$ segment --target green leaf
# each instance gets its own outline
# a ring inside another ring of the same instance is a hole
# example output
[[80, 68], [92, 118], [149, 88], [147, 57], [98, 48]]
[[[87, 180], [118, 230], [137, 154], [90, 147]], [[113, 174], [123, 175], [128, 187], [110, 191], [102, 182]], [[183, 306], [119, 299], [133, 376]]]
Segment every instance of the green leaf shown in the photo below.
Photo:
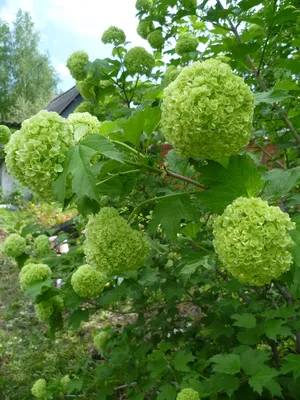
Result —
[[284, 362], [281, 368], [280, 372], [283, 374], [287, 374], [291, 372], [293, 373], [293, 376], [295, 380], [300, 376], [300, 355], [296, 354], [288, 354], [283, 360]]
[[111, 121], [104, 121], [99, 129], [99, 132], [104, 135], [109, 135], [111, 133], [116, 131], [120, 129], [116, 123]]
[[166, 359], [164, 355], [159, 351], [151, 353], [148, 357], [148, 361], [147, 368], [150, 372], [151, 377], [156, 377], [163, 376], [168, 368], [168, 364]]
[[194, 172], [191, 168], [188, 159], [184, 158], [181, 158], [172, 148], [165, 157], [165, 161], [168, 163], [169, 169], [173, 172], [181, 174], [186, 176], [190, 176], [194, 174]]
[[209, 359], [216, 364], [213, 367], [213, 371], [216, 372], [225, 373], [223, 374], [233, 375], [239, 372], [241, 368], [241, 365], [240, 356], [236, 354], [218, 354]]
[[257, 105], [261, 103], [266, 103], [270, 104], [277, 103], [293, 96], [289, 95], [288, 91], [281, 89], [274, 89], [271, 91], [267, 92], [255, 93], [255, 105]]
[[54, 340], [56, 331], [64, 329], [63, 328], [63, 322], [62, 313], [58, 311], [54, 311], [50, 317], [49, 322], [50, 327], [49, 331], [51, 339]]
[[135, 145], [135, 146], [139, 143], [141, 134], [142, 134], [146, 117], [145, 111], [146, 110], [138, 111], [138, 112], [129, 118], [124, 128], [124, 141], [127, 141]]
[[248, 197], [253, 197], [257, 196], [263, 186], [263, 185], [258, 168], [246, 154], [242, 156], [231, 156], [230, 158], [228, 167], [226, 168], [217, 162], [213, 161], [208, 161], [208, 165], [199, 169], [200, 175], [200, 181], [210, 187], [210, 189], [203, 192], [199, 192], [197, 196], [202, 204], [206, 206], [207, 209], [216, 214], [221, 214], [227, 206], [232, 203], [233, 200], [241, 196]]
[[267, 337], [271, 339], [276, 340], [276, 339], [278, 335], [287, 336], [292, 335], [290, 328], [286, 326], [282, 326], [286, 321], [278, 319], [275, 319], [271, 320], [264, 321], [262, 333], [265, 333]]
[[272, 197], [277, 198], [282, 197], [289, 193], [291, 189], [300, 183], [300, 167], [296, 167], [288, 170], [274, 170], [266, 172], [262, 177], [267, 183], [265, 190], [265, 194], [268, 198]]
[[35, 281], [28, 285], [25, 291], [24, 290], [24, 294], [28, 296], [35, 297], [39, 295], [45, 291], [45, 289], [50, 288], [51, 288], [53, 283], [51, 278], [47, 278], [46, 280], [40, 281]]
[[148, 227], [150, 232], [155, 233], [159, 225], [161, 225], [162, 231], [170, 240], [175, 240], [180, 227], [181, 220], [189, 221], [193, 221], [196, 217], [195, 210], [191, 202], [190, 198], [188, 194], [181, 195], [177, 195], [159, 200], [154, 210], [152, 218]]
[[176, 389], [170, 384], [165, 384], [159, 388], [160, 392], [158, 396], [157, 395], [157, 400], [171, 400], [175, 399], [176, 395]]
[[264, 366], [255, 372], [251, 377], [248, 382], [249, 384], [253, 389], [255, 391], [261, 395], [262, 393], [263, 387], [265, 387], [272, 392], [273, 391], [278, 392], [278, 385], [280, 389], [280, 387], [277, 383], [273, 378], [279, 375], [279, 372], [267, 366]]
[[261, 331], [262, 330], [258, 327], [254, 328], [249, 328], [238, 333], [237, 337], [240, 343], [247, 345], [253, 345], [259, 343], [260, 339]]
[[190, 370], [190, 368], [187, 364], [190, 362], [192, 362], [196, 359], [195, 358], [191, 352], [187, 352], [183, 350], [178, 352], [177, 352], [175, 357], [174, 360], [174, 367], [177, 371], [186, 372]]
[[276, 64], [275, 66], [278, 68], [280, 68], [289, 70], [293, 73], [299, 73], [300, 71], [300, 60], [288, 59], [279, 59]]
[[89, 321], [89, 311], [88, 309], [86, 310], [78, 309], [74, 311], [70, 317], [69, 322], [71, 329], [76, 330], [80, 327], [81, 322], [85, 322]]
[[229, 397], [238, 389], [239, 385], [239, 379], [236, 377], [228, 375], [222, 374], [213, 374], [209, 379], [206, 383], [207, 383], [211, 393], [215, 393], [216, 394], [220, 392], [226, 392]]
[[262, 350], [250, 349], [241, 353], [241, 367], [244, 371], [246, 374], [251, 376], [256, 373], [258, 369], [260, 369], [264, 367], [264, 363], [269, 359], [269, 355], [265, 352]]
[[147, 109], [145, 121], [143, 129], [145, 133], [149, 136], [152, 135], [153, 132], [157, 127], [160, 121], [161, 115], [161, 111], [160, 107], [150, 107]]
[[81, 145], [89, 148], [105, 156], [110, 159], [118, 161], [120, 163], [124, 164], [124, 161], [123, 156], [111, 141], [106, 137], [102, 135], [98, 134], [88, 136], [85, 140], [81, 141]]
[[232, 325], [245, 328], [255, 328], [256, 326], [256, 321], [255, 317], [251, 314], [247, 313], [243, 313], [245, 314], [235, 314], [231, 316], [231, 318], [236, 320], [236, 322]]
[[66, 388], [67, 393], [69, 394], [80, 391], [81, 390], [83, 385], [83, 381], [77, 378], [74, 378], [67, 383]]
[[274, 89], [280, 89], [288, 91], [292, 90], [296, 90], [298, 91], [300, 90], [300, 86], [298, 86], [295, 82], [291, 81], [281, 81], [275, 84]]
[[291, 253], [295, 262], [295, 263], [299, 268], [300, 266], [300, 216], [299, 216], [292, 218], [292, 221], [296, 223], [296, 229], [290, 232], [291, 237], [294, 242], [294, 244], [291, 250]]

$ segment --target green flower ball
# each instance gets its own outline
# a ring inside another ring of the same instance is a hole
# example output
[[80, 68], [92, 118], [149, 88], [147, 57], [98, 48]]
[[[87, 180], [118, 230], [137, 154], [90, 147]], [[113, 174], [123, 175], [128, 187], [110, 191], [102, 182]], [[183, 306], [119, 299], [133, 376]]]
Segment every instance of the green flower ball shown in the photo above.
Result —
[[4, 145], [8, 143], [9, 139], [10, 139], [11, 133], [10, 129], [6, 126], [4, 125], [0, 125], [0, 145]]
[[97, 298], [102, 292], [106, 282], [106, 277], [100, 272], [95, 269], [89, 265], [81, 265], [72, 276], [71, 280], [71, 284], [74, 291], [81, 297]]
[[73, 135], [67, 121], [56, 113], [42, 110], [36, 115], [24, 121], [20, 130], [14, 133], [5, 148], [6, 154], [6, 162], [9, 173], [13, 176], [21, 183], [42, 198], [48, 201], [53, 198], [52, 189], [52, 184], [57, 177], [58, 173], [63, 170], [62, 164], [65, 160], [68, 150], [73, 143]]
[[96, 350], [100, 353], [105, 349], [107, 343], [109, 338], [109, 334], [107, 332], [103, 331], [94, 336], [93, 343]]
[[152, 8], [153, 4], [153, 1], [151, 0], [137, 0], [135, 6], [138, 11], [148, 11]]
[[76, 86], [78, 90], [84, 99], [88, 101], [92, 101], [94, 100], [96, 96], [95, 91], [95, 86], [91, 81], [90, 77], [88, 77], [84, 79], [84, 80], [76, 82]]
[[199, 393], [194, 390], [190, 388], [185, 388], [187, 389], [184, 389], [177, 395], [176, 400], [200, 400], [200, 396]]
[[134, 47], [127, 52], [124, 58], [124, 63], [126, 68], [131, 75], [139, 74], [142, 75], [146, 75], [150, 74], [155, 65], [155, 60], [153, 56], [149, 53], [142, 47]]
[[89, 62], [89, 58], [87, 53], [83, 51], [75, 51], [67, 60], [67, 64], [66, 64], [71, 74], [74, 79], [80, 81], [84, 80], [87, 76], [87, 67]]
[[47, 394], [47, 383], [45, 379], [38, 379], [34, 384], [31, 389], [31, 392], [34, 397], [38, 399], [44, 399]]
[[211, 59], [201, 63], [197, 62], [182, 69], [178, 77], [164, 91], [164, 100], [162, 106], [161, 130], [165, 137], [181, 157], [200, 157], [210, 159], [214, 159], [235, 154], [242, 150], [249, 142], [251, 132], [254, 106], [254, 97], [249, 87], [244, 83], [243, 79], [233, 74], [229, 66], [218, 60]]
[[168, 84], [172, 82], [177, 78], [181, 71], [181, 69], [177, 69], [175, 66], [171, 65], [166, 69], [164, 76], [165, 79]]
[[72, 380], [70, 379], [69, 375], [64, 375], [66, 376], [62, 377], [60, 382], [63, 389], [64, 390], [68, 389], [67, 388], [68, 383]]
[[288, 214], [282, 212], [279, 207], [269, 206], [267, 202], [259, 198], [248, 198], [240, 197], [225, 209], [224, 213], [216, 219], [213, 230], [214, 236], [214, 246], [219, 258], [231, 274], [241, 282], [256, 286], [261, 286], [269, 283], [274, 279], [278, 278], [281, 274], [289, 270], [292, 262], [292, 257], [289, 250], [293, 243], [288, 231], [294, 228], [295, 224], [291, 221]]
[[180, 34], [176, 43], [175, 50], [177, 54], [182, 55], [185, 53], [194, 51], [197, 49], [198, 45], [198, 40], [196, 36], [188, 32], [185, 32]]
[[49, 239], [46, 235], [41, 235], [37, 237], [34, 242], [34, 250], [36, 254], [37, 255], [41, 257], [47, 256], [50, 251], [51, 247]]
[[43, 281], [50, 277], [51, 277], [52, 273], [51, 269], [46, 265], [44, 264], [26, 264], [21, 270], [19, 275], [20, 287], [23, 292], [27, 289], [29, 285], [36, 281]]
[[147, 36], [155, 29], [154, 25], [152, 21], [145, 20], [141, 20], [138, 25], [137, 27], [137, 31], [138, 35], [142, 37], [143, 39], [147, 39]]
[[156, 30], [152, 32], [147, 36], [147, 39], [151, 47], [155, 49], [160, 49], [163, 47], [164, 43], [164, 38], [161, 30]]
[[101, 124], [97, 118], [87, 112], [85, 113], [74, 113], [70, 114], [67, 120], [72, 131], [73, 132], [75, 141], [77, 142], [82, 139], [82, 138], [92, 134], [98, 133], [101, 126]]
[[18, 234], [12, 234], [5, 240], [4, 245], [4, 252], [8, 257], [12, 257], [15, 258], [20, 256], [24, 253], [26, 245], [26, 241], [23, 237]]
[[94, 104], [93, 104], [88, 101], [85, 101], [78, 105], [77, 107], [74, 111], [74, 113], [83, 113], [87, 112], [92, 115], [93, 115], [95, 111], [95, 107]]
[[87, 262], [96, 268], [105, 275], [112, 275], [120, 273], [123, 271], [136, 270], [142, 267], [149, 256], [150, 248], [148, 241], [143, 233], [132, 229], [128, 224], [126, 220], [120, 217], [116, 209], [108, 207], [103, 207], [98, 214], [90, 217], [86, 228], [85, 253]]
[[59, 296], [55, 296], [47, 300], [46, 300], [35, 305], [35, 310], [40, 321], [45, 322], [49, 322], [49, 320], [52, 315], [55, 311], [62, 311], [64, 308], [64, 304], [62, 298]]
[[181, 5], [186, 8], [189, 9], [198, 7], [197, 6], [197, 0], [180, 0]]
[[118, 28], [114, 26], [111, 26], [104, 32], [101, 39], [104, 44], [112, 44], [116, 46], [117, 46], [124, 43], [126, 40], [126, 36], [123, 30]]

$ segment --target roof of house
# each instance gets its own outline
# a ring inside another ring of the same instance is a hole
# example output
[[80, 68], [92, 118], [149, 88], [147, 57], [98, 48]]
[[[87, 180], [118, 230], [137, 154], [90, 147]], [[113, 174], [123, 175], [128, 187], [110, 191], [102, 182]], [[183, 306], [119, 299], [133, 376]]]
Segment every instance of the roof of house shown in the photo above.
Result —
[[56, 112], [61, 115], [66, 108], [70, 106], [70, 104], [74, 102], [79, 96], [81, 96], [79, 92], [76, 87], [77, 86], [74, 86], [68, 90], [55, 98], [46, 106], [46, 110], [48, 111], [52, 111]]

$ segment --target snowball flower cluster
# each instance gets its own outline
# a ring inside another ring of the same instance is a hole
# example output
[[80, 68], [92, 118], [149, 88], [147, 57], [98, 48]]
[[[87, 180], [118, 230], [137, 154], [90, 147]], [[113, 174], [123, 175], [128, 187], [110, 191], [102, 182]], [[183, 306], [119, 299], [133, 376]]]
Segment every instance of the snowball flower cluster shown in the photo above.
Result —
[[87, 75], [87, 67], [89, 62], [89, 58], [87, 53], [83, 51], [75, 51], [67, 60], [67, 64], [66, 64], [72, 76], [75, 80], [81, 81], [85, 79]]
[[200, 400], [200, 396], [199, 393], [194, 390], [190, 388], [185, 388], [187, 389], [184, 389], [180, 392], [178, 394], [176, 398], [176, 400]]
[[100, 272], [95, 269], [91, 266], [86, 264], [79, 267], [73, 275], [72, 274], [71, 283], [73, 289], [80, 297], [84, 297], [95, 298], [99, 296], [103, 290], [104, 286], [105, 286], [106, 280], [105, 276]]
[[180, 2], [182, 5], [184, 7], [188, 9], [192, 8], [196, 8], [197, 6], [197, 0], [180, 0]]
[[45, 322], [49, 322], [49, 320], [52, 315], [55, 311], [62, 311], [64, 307], [63, 299], [59, 296], [54, 296], [49, 299], [41, 302], [35, 305], [35, 310], [40, 321]]
[[19, 276], [20, 285], [21, 289], [23, 292], [34, 282], [39, 281], [43, 281], [50, 277], [52, 275], [52, 271], [51, 270], [47, 265], [43, 264], [26, 264], [21, 270]]
[[74, 136], [75, 141], [77, 142], [84, 137], [95, 133], [99, 133], [99, 131], [101, 124], [98, 119], [87, 112], [83, 113], [74, 113], [70, 114], [67, 120], [72, 131]]
[[36, 115], [24, 121], [20, 130], [12, 135], [10, 141], [5, 147], [7, 168], [10, 174], [15, 177], [18, 181], [43, 198], [47, 200], [52, 199], [52, 184], [58, 175], [63, 169], [62, 165], [65, 160], [67, 152], [73, 141], [73, 135], [67, 121], [56, 113], [42, 110]]
[[182, 55], [185, 53], [194, 51], [197, 49], [198, 45], [198, 40], [196, 36], [188, 32], [185, 32], [180, 34], [176, 43], [175, 50], [177, 54]]
[[37, 256], [43, 257], [46, 256], [49, 252], [51, 248], [50, 242], [48, 237], [45, 235], [39, 235], [34, 241], [34, 250]]
[[5, 145], [9, 141], [11, 134], [10, 130], [7, 126], [3, 125], [0, 125], [0, 145]]
[[150, 247], [148, 241], [143, 233], [132, 229], [128, 224], [126, 220], [120, 217], [116, 209], [108, 207], [103, 207], [98, 214], [90, 217], [86, 229], [86, 239], [84, 249], [86, 257], [88, 263], [93, 266], [106, 275], [112, 275], [120, 273], [123, 271], [136, 270], [143, 266], [149, 255]]
[[93, 343], [96, 350], [100, 353], [104, 350], [109, 338], [109, 334], [107, 332], [103, 331], [94, 336]]
[[152, 21], [145, 20], [141, 20], [138, 25], [137, 28], [137, 32], [143, 39], [147, 39], [147, 37], [151, 31], [152, 32], [155, 28], [154, 25]]
[[168, 84], [174, 81], [180, 73], [181, 71], [181, 69], [177, 69], [177, 67], [170, 65], [166, 70], [164, 76], [165, 79]]
[[44, 399], [47, 394], [47, 383], [45, 379], [38, 379], [34, 384], [31, 389], [31, 392], [34, 397], [38, 399]]
[[62, 377], [60, 382], [63, 389], [64, 390], [66, 390], [68, 384], [71, 380], [69, 376], [70, 375], [64, 375], [66, 376]]
[[76, 113], [83, 113], [87, 112], [93, 115], [95, 110], [95, 106], [91, 103], [89, 101], [85, 101], [83, 102], [77, 106], [77, 108], [73, 111]]
[[94, 100], [96, 96], [95, 91], [95, 87], [93, 83], [91, 82], [90, 77], [88, 77], [84, 79], [84, 80], [76, 82], [76, 86], [78, 90], [84, 99], [90, 101]]
[[12, 257], [15, 258], [20, 256], [24, 253], [26, 245], [26, 241], [23, 237], [18, 234], [12, 234], [5, 240], [4, 245], [4, 252], [8, 257]]
[[160, 49], [163, 47], [164, 43], [164, 38], [161, 30], [156, 30], [152, 32], [147, 36], [147, 39], [151, 47], [155, 49]]
[[139, 74], [142, 75], [146, 75], [150, 74], [155, 65], [155, 61], [154, 57], [143, 48], [138, 46], [131, 49], [125, 54], [124, 61], [125, 66], [128, 71], [131, 75]]
[[214, 247], [220, 259], [224, 265], [235, 278], [242, 282], [255, 286], [261, 286], [269, 283], [274, 279], [278, 278], [281, 274], [289, 270], [292, 262], [292, 257], [289, 251], [290, 247], [293, 243], [288, 231], [294, 228], [295, 224], [291, 221], [288, 214], [282, 212], [279, 207], [269, 206], [267, 202], [259, 198], [248, 198], [240, 197], [225, 209], [224, 213], [216, 219], [213, 230], [214, 236]]
[[104, 32], [101, 39], [104, 44], [113, 44], [116, 46], [117, 46], [125, 42], [126, 40], [126, 36], [123, 30], [114, 26], [111, 26]]
[[152, 8], [153, 4], [153, 1], [151, 0], [137, 0], [135, 6], [138, 11], [148, 11]]
[[251, 132], [254, 107], [254, 97], [249, 87], [244, 83], [243, 79], [233, 74], [229, 66], [218, 60], [211, 59], [201, 63], [196, 62], [182, 69], [178, 77], [164, 91], [164, 100], [162, 106], [162, 113], [161, 126], [162, 132], [177, 153], [183, 157], [201, 157], [209, 159], [213, 159], [236, 154], [248, 144]]

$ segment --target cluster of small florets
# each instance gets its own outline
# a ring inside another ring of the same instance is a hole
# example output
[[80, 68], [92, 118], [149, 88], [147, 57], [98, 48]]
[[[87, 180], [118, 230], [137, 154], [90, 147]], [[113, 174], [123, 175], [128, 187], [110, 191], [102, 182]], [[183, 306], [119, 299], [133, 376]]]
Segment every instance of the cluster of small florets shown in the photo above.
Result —
[[117, 46], [125, 42], [126, 40], [126, 36], [123, 30], [114, 26], [112, 26], [106, 30], [103, 34], [101, 39], [104, 44], [113, 44], [116, 46]]
[[3, 125], [0, 125], [0, 145], [5, 145], [9, 141], [11, 134], [10, 130], [7, 126]]
[[180, 392], [178, 394], [176, 400], [200, 400], [200, 396], [198, 392], [190, 388], [185, 388], [187, 389], [184, 389]]
[[141, 20], [138, 25], [137, 28], [137, 32], [143, 39], [147, 39], [147, 36], [155, 29], [154, 25], [152, 21], [145, 20]]
[[26, 242], [25, 238], [24, 238], [18, 234], [12, 234], [5, 240], [4, 245], [4, 252], [8, 257], [12, 257], [15, 258], [20, 256], [24, 253], [26, 246]]
[[233, 74], [229, 65], [225, 64], [218, 60], [211, 59], [201, 63], [197, 62], [182, 69], [178, 77], [164, 91], [164, 100], [162, 106], [162, 117], [161, 122], [162, 132], [166, 138], [173, 146], [176, 152], [183, 157], [201, 157], [209, 159], [213, 159], [236, 154], [248, 144], [251, 135], [254, 104], [254, 97], [249, 87], [244, 83], [243, 79]]
[[35, 305], [35, 310], [40, 321], [45, 322], [49, 322], [49, 320], [52, 315], [55, 311], [62, 311], [64, 307], [63, 299], [59, 296], [55, 296], [47, 300], [41, 302]]
[[109, 334], [105, 331], [103, 331], [94, 336], [93, 343], [95, 348], [99, 353], [103, 352], [103, 351], [105, 348], [109, 338]]
[[65, 159], [69, 148], [73, 142], [73, 135], [67, 121], [56, 113], [42, 110], [36, 115], [23, 122], [20, 131], [14, 133], [5, 148], [6, 154], [6, 162], [9, 173], [15, 177], [18, 181], [43, 198], [48, 200], [52, 198], [52, 183], [63, 169], [62, 165]]
[[87, 112], [93, 115], [95, 111], [95, 107], [94, 104], [93, 104], [88, 101], [85, 101], [78, 105], [77, 108], [73, 111], [76, 113], [83, 113]]
[[179, 69], [173, 65], [170, 65], [166, 70], [164, 76], [165, 81], [169, 84], [170, 83], [174, 81], [177, 78], [181, 71], [181, 69]]
[[91, 81], [90, 77], [88, 77], [84, 79], [84, 80], [76, 82], [76, 86], [78, 90], [84, 99], [90, 101], [94, 100], [96, 96], [95, 91], [95, 86]]
[[68, 385], [68, 384], [71, 380], [69, 376], [70, 375], [65, 375], [65, 376], [61, 378], [60, 382], [63, 390], [66, 390]]
[[72, 76], [75, 80], [81, 81], [85, 79], [87, 75], [87, 67], [89, 62], [89, 58], [87, 53], [83, 51], [76, 51], [69, 57], [66, 64]]
[[106, 278], [104, 274], [95, 269], [91, 266], [86, 264], [79, 267], [73, 275], [72, 274], [71, 283], [73, 289], [80, 297], [84, 297], [95, 298], [99, 296], [103, 290], [106, 282]]
[[189, 9], [198, 7], [197, 6], [197, 0], [180, 0], [181, 5], [186, 8]]
[[137, 0], [135, 6], [138, 11], [148, 11], [152, 8], [153, 4], [153, 1], [151, 0]]
[[156, 30], [152, 32], [147, 36], [147, 39], [151, 47], [155, 49], [160, 49], [163, 47], [164, 43], [164, 38], [161, 30]]
[[77, 142], [81, 139], [87, 136], [95, 133], [99, 133], [99, 131], [101, 124], [98, 119], [87, 112], [83, 113], [74, 113], [70, 114], [67, 120], [70, 126], [74, 136], [75, 141]]
[[51, 277], [52, 273], [51, 269], [48, 266], [44, 264], [26, 264], [21, 270], [19, 276], [20, 285], [21, 289], [23, 292], [34, 282], [39, 281], [43, 281], [50, 277]]
[[38, 379], [34, 384], [31, 389], [31, 392], [34, 397], [38, 399], [44, 399], [47, 394], [47, 383], [45, 379]]
[[39, 235], [34, 241], [34, 250], [37, 256], [43, 257], [46, 256], [49, 252], [51, 248], [50, 242], [48, 237], [45, 235]]
[[143, 266], [149, 255], [150, 247], [145, 235], [141, 232], [134, 230], [128, 225], [126, 220], [120, 217], [116, 209], [107, 207], [103, 207], [98, 214], [90, 217], [86, 229], [85, 254], [88, 263], [96, 268], [106, 276], [113, 275], [130, 270], [136, 270]]
[[196, 36], [188, 32], [185, 32], [180, 34], [176, 43], [175, 50], [177, 54], [182, 55], [185, 53], [194, 51], [197, 49], [198, 45], [198, 40]]
[[259, 198], [246, 198], [240, 197], [227, 207], [222, 215], [217, 218], [214, 224], [214, 247], [220, 259], [224, 265], [235, 278], [242, 282], [255, 286], [261, 286], [269, 283], [274, 279], [278, 278], [281, 274], [289, 270], [292, 262], [292, 258], [289, 249], [293, 243], [288, 231], [294, 228], [295, 224], [291, 221], [288, 214], [282, 212], [279, 207], [269, 206], [267, 202]]
[[134, 47], [127, 52], [124, 58], [124, 63], [126, 68], [131, 75], [139, 74], [142, 75], [146, 75], [150, 74], [155, 65], [155, 60], [153, 56], [149, 53], [142, 47]]

